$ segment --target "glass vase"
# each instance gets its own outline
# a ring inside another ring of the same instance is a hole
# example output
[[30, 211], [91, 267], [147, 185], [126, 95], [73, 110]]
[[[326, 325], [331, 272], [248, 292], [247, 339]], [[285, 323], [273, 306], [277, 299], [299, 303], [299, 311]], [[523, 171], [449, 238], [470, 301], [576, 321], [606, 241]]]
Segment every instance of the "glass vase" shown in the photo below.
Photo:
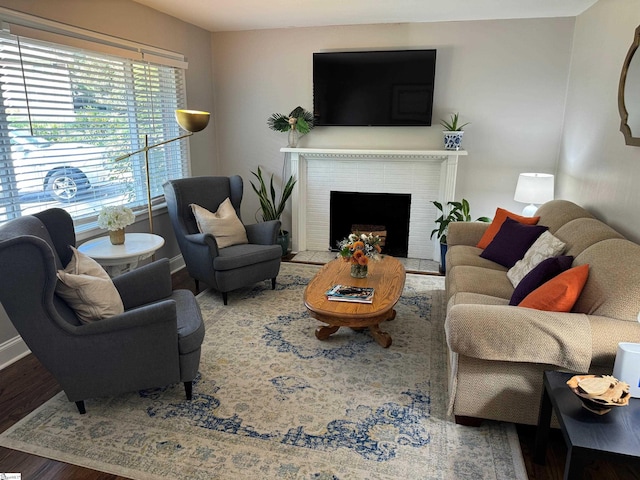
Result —
[[124, 228], [116, 230], [110, 231], [109, 230], [109, 235], [111, 243], [114, 245], [120, 245], [124, 244], [125, 240], [125, 230]]
[[297, 147], [300, 135], [298, 130], [294, 128], [293, 128], [289, 130], [288, 135], [288, 147], [293, 148]]
[[357, 278], [366, 278], [368, 274], [368, 265], [352, 264], [350, 273], [352, 277]]

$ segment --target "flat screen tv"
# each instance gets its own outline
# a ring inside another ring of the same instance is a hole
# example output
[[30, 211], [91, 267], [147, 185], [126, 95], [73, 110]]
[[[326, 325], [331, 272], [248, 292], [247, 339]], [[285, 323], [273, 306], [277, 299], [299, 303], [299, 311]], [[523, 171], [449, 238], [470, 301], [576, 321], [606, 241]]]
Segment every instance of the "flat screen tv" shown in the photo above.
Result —
[[431, 126], [436, 56], [436, 49], [424, 50], [365, 51], [351, 52], [329, 52], [313, 54], [313, 85], [314, 125], [319, 126]]

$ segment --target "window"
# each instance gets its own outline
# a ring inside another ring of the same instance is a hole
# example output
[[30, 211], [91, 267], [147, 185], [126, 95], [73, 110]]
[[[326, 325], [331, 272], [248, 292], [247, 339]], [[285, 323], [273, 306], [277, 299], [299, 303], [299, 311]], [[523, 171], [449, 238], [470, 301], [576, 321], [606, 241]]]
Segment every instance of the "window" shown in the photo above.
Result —
[[[116, 158], [144, 147], [146, 135], [150, 146], [183, 135], [175, 120], [174, 111], [185, 106], [184, 67], [161, 61], [155, 62], [134, 51], [116, 55], [104, 52], [120, 50], [112, 47], [94, 50], [26, 37], [3, 31], [0, 39], [0, 222], [53, 207], [62, 207], [72, 215], [77, 225], [92, 223], [104, 205], [126, 205], [141, 212], [147, 205], [144, 152], [118, 162]], [[184, 139], [149, 150], [150, 183], [153, 202], [162, 202], [162, 185], [166, 180], [189, 175], [188, 145]]]

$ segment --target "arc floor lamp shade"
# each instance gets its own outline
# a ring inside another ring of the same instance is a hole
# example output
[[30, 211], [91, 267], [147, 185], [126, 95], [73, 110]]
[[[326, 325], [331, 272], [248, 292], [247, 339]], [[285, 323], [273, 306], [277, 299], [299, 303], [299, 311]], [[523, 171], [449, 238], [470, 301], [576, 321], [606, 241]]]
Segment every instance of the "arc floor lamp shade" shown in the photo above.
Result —
[[160, 142], [153, 145], [148, 145], [148, 135], [145, 135], [143, 148], [116, 158], [115, 161], [123, 160], [139, 153], [144, 152], [146, 181], [147, 204], [149, 224], [149, 233], [153, 233], [153, 221], [151, 199], [151, 192], [149, 170], [149, 150], [190, 136], [206, 128], [209, 122], [210, 116], [209, 112], [194, 110], [181, 110], [175, 110], [176, 121], [182, 129], [186, 130], [187, 133], [178, 137]]

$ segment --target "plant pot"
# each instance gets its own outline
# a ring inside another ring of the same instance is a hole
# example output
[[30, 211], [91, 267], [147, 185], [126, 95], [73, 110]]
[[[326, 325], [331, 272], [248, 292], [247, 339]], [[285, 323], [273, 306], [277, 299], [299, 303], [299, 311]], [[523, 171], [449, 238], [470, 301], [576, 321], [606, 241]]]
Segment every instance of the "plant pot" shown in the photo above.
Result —
[[282, 250], [282, 256], [286, 255], [288, 250], [290, 237], [290, 233], [287, 231], [281, 231], [277, 238], [276, 242], [281, 246]]
[[109, 232], [110, 242], [114, 245], [119, 245], [124, 244], [125, 240], [125, 230], [124, 228], [116, 230], [110, 231]]
[[446, 273], [446, 255], [448, 248], [448, 244], [444, 243], [440, 243], [440, 257], [441, 255], [440, 271], [441, 275]]
[[444, 139], [444, 148], [447, 150], [461, 150], [461, 145], [462, 137], [464, 132], [462, 131], [443, 131]]

